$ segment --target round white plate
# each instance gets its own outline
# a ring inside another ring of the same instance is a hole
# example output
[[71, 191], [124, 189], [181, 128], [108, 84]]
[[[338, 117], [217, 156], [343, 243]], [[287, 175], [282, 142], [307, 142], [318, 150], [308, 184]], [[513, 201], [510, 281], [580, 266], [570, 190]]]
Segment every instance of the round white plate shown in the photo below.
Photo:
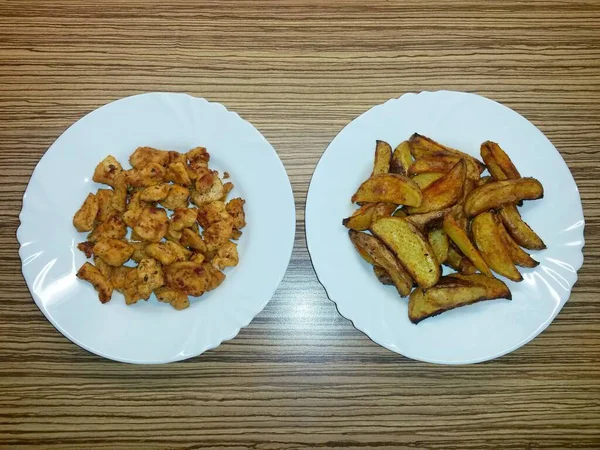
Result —
[[[274, 149], [253, 126], [220, 104], [183, 94], [151, 93], [124, 98], [106, 105], [85, 116], [64, 132], [48, 150], [35, 169], [25, 194], [18, 233], [24, 277], [37, 305], [52, 324], [65, 336], [85, 349], [104, 357], [129, 363], [164, 363], [193, 357], [232, 338], [264, 308], [274, 293], [285, 272], [291, 256], [295, 230], [295, 210], [292, 190], [284, 168]], [[86, 259], [76, 247], [86, 236], [73, 228], [72, 217], [89, 192], [94, 192], [101, 186], [91, 180], [96, 164], [110, 153], [125, 166], [131, 153], [139, 146], [185, 151], [200, 145], [206, 147], [211, 155], [210, 168], [229, 172], [235, 187], [229, 198], [240, 196], [246, 200], [245, 209], [248, 223], [239, 242], [240, 264], [236, 267], [227, 269], [225, 282], [217, 289], [191, 301], [191, 307], [180, 312], [152, 298], [127, 307], [120, 293], [115, 292], [111, 301], [103, 306], [91, 285], [76, 278], [76, 272]]]
[[[584, 221], [578, 189], [566, 164], [549, 140], [531, 123], [514, 111], [493, 101], [473, 94], [441, 91], [405, 95], [372, 108], [348, 124], [331, 143], [320, 160], [311, 181], [306, 205], [306, 229], [308, 248], [319, 279], [341, 314], [377, 343], [391, 350], [417, 360], [446, 364], [474, 363], [495, 358], [522, 346], [543, 331], [553, 320], [567, 300], [583, 261], [582, 253]], [[371, 172], [376, 139], [386, 140], [394, 147], [415, 132], [420, 133], [479, 158], [480, 144], [487, 140], [497, 141], [510, 156], [521, 174], [538, 178], [545, 186], [545, 196], [542, 200], [527, 202], [520, 210], [524, 218], [547, 244], [548, 250], [532, 253], [541, 264], [535, 269], [520, 269], [525, 279], [520, 284], [505, 280], [513, 294], [513, 301], [499, 300], [483, 302], [447, 312], [414, 325], [407, 317], [407, 299], [400, 298], [393, 287], [381, 285], [366, 262], [356, 253], [341, 222], [355, 210], [349, 199]]]

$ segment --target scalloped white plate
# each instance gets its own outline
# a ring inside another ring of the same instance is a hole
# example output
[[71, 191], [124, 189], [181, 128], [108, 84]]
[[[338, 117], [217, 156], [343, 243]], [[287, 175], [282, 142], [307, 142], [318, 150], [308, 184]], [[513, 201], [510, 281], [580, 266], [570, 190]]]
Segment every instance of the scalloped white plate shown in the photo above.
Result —
[[[331, 143], [318, 163], [311, 181], [306, 205], [306, 230], [308, 247], [318, 277], [341, 314], [377, 343], [391, 350], [417, 360], [445, 364], [473, 363], [493, 359], [520, 347], [538, 335], [551, 323], [567, 300], [582, 263], [584, 219], [578, 189], [566, 164], [549, 140], [531, 123], [514, 111], [498, 103], [474, 94], [440, 91], [405, 95], [372, 108], [348, 124]], [[393, 287], [380, 285], [369, 266], [357, 255], [341, 222], [356, 209], [350, 202], [351, 196], [372, 170], [375, 139], [382, 139], [395, 146], [415, 132], [426, 135], [440, 142], [478, 157], [480, 144], [487, 140], [497, 141], [511, 157], [522, 174], [538, 178], [545, 186], [545, 196], [542, 200], [527, 202], [520, 210], [524, 218], [541, 236], [549, 248], [532, 254], [541, 264], [535, 269], [521, 269], [525, 281], [516, 283], [504, 279], [513, 293], [513, 301], [500, 300], [483, 302], [453, 310], [414, 325], [407, 318], [407, 299], [400, 298]]]
[[[24, 277], [37, 305], [50, 322], [65, 336], [83, 348], [106, 358], [131, 363], [164, 363], [193, 357], [232, 338], [262, 310], [273, 295], [285, 272], [291, 256], [295, 231], [295, 210], [292, 190], [285, 170], [274, 149], [253, 126], [220, 104], [183, 94], [165, 93], [150, 93], [125, 98], [108, 104], [83, 117], [63, 133], [48, 150], [35, 169], [25, 194], [18, 233]], [[86, 258], [75, 246], [86, 238], [72, 227], [72, 217], [88, 193], [101, 187], [90, 180], [96, 164], [110, 152], [124, 165], [136, 147], [144, 145], [182, 151], [201, 145], [206, 147], [211, 155], [211, 168], [229, 172], [235, 187], [231, 198], [240, 196], [246, 199], [245, 207], [248, 224], [239, 243], [240, 265], [226, 270], [227, 279], [219, 288], [192, 301], [189, 309], [177, 311], [167, 304], [158, 302], [153, 295], [149, 301], [127, 307], [120, 293], [114, 292], [111, 302], [101, 305], [91, 285], [76, 278], [75, 274]]]

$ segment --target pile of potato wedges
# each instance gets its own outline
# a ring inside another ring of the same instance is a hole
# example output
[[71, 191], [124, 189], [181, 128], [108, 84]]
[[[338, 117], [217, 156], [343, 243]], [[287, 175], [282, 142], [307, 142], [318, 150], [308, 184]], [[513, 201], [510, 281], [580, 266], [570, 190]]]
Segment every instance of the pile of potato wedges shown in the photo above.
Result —
[[[350, 217], [342, 221], [354, 246], [363, 259], [372, 265], [375, 276], [384, 284], [393, 285], [402, 297], [409, 296], [409, 319], [415, 324], [427, 318], [458, 307], [485, 300], [511, 299], [511, 292], [505, 283], [494, 276], [493, 272], [517, 283], [523, 279], [516, 266], [532, 268], [540, 264], [523, 249], [540, 250], [546, 248], [544, 242], [522, 219], [517, 208], [525, 201], [543, 198], [543, 186], [537, 179], [522, 176], [509, 157], [498, 144], [488, 141], [481, 145], [482, 162], [472, 156], [416, 133], [393, 149], [384, 141], [376, 141], [374, 165], [371, 176], [362, 183], [350, 200], [360, 206]], [[457, 272], [442, 277], [441, 264], [453, 269]], [[489, 175], [482, 175], [487, 168]]]

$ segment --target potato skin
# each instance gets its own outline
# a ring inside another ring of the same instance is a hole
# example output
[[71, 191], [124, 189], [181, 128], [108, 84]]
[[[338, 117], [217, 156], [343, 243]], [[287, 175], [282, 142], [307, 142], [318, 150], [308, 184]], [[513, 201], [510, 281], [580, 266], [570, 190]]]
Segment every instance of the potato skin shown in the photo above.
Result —
[[392, 150], [390, 145], [386, 141], [377, 140], [376, 145], [374, 163], [374, 167], [371, 175], [387, 174], [390, 170], [390, 164], [392, 156]]
[[373, 176], [363, 183], [352, 197], [352, 202], [373, 202], [377, 203], [381, 202], [390, 203], [398, 205], [419, 206], [422, 200], [422, 194], [420, 189], [413, 181], [406, 177], [401, 175], [388, 173]]
[[461, 159], [446, 175], [435, 181], [425, 189], [423, 191], [421, 204], [417, 207], [408, 207], [408, 214], [425, 213], [445, 209], [457, 203], [463, 197], [463, 187], [465, 183], [466, 175], [466, 166], [464, 160]]
[[474, 217], [483, 212], [500, 207], [505, 204], [513, 204], [523, 200], [532, 200], [542, 198], [544, 193], [543, 187], [539, 181], [533, 178], [522, 178], [514, 180], [493, 181], [476, 188], [469, 194], [465, 201], [464, 209], [466, 214], [470, 217]]
[[380, 219], [372, 225], [371, 231], [389, 247], [409, 274], [419, 286], [426, 289], [436, 284], [440, 277], [441, 273], [440, 266], [435, 257], [434, 251], [426, 237], [412, 224], [403, 218], [390, 217]]
[[518, 245], [519, 245], [530, 250], [542, 250], [546, 248], [546, 246], [542, 239], [530, 228], [528, 224], [523, 221], [515, 205], [504, 205], [500, 210], [500, 216], [502, 221], [510, 235]]

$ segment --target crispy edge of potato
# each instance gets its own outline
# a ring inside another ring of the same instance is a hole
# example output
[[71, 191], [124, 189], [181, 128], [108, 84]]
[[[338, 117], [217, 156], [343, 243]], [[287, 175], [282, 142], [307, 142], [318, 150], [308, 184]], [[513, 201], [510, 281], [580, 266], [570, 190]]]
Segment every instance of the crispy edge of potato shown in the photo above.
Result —
[[484, 212], [475, 217], [472, 222], [472, 231], [474, 242], [483, 258], [491, 269], [513, 281], [522, 281], [522, 277], [512, 260], [508, 251], [499, 233], [494, 213], [490, 212]]
[[496, 218], [496, 224], [503, 243], [504, 243], [510, 257], [515, 264], [522, 267], [532, 268], [537, 266], [540, 263], [534, 259], [517, 244], [509, 234], [502, 222]]
[[457, 222], [451, 214], [445, 214], [443, 222], [443, 228], [450, 239], [454, 242], [464, 255], [466, 257], [473, 263], [478, 270], [489, 277], [493, 277], [492, 272], [480, 253], [470, 240], [466, 232]]
[[423, 288], [428, 288], [436, 284], [441, 274], [440, 264], [436, 259], [435, 254], [429, 242], [419, 229], [405, 219], [401, 218], [390, 217], [380, 219], [372, 225], [371, 230], [381, 241], [390, 248], [400, 263], [416, 283]]
[[460, 157], [472, 161], [475, 165], [480, 175], [485, 170], [485, 166], [473, 156], [461, 151], [444, 145], [418, 133], [415, 133], [408, 139], [411, 146], [411, 152], [414, 158], [416, 159], [420, 157], [419, 155], [430, 154], [438, 154], [442, 152], [446, 154]]
[[474, 188], [485, 185], [486, 184], [489, 182], [493, 181], [495, 179], [491, 176], [483, 176], [478, 180], [473, 188]]
[[502, 281], [496, 278], [491, 278], [481, 274], [467, 274], [454, 273], [447, 276], [461, 279], [484, 286], [486, 289], [486, 296], [489, 300], [501, 298], [512, 300], [512, 293], [506, 284]]
[[408, 309], [409, 320], [413, 323], [416, 324], [426, 319], [456, 308], [469, 305], [480, 301], [487, 300], [485, 287], [474, 283], [455, 283], [451, 281], [445, 284], [444, 280], [453, 280], [447, 277], [443, 277], [439, 280], [443, 282], [429, 289], [425, 290], [419, 287], [412, 292], [409, 298]]
[[533, 200], [543, 198], [544, 192], [543, 186], [537, 179], [528, 177], [514, 180], [494, 181], [488, 183], [473, 190], [466, 198], [464, 208], [465, 212], [469, 217], [473, 217], [483, 212], [500, 207], [505, 204], [513, 204], [523, 200]]
[[542, 239], [536, 234], [522, 218], [515, 205], [504, 205], [500, 210], [500, 216], [502, 221], [510, 235], [518, 245], [519, 245], [530, 250], [541, 250], [546, 249], [546, 246]]
[[430, 172], [424, 172], [426, 173], [421, 173], [414, 175], [411, 179], [419, 186], [422, 191], [428, 187], [434, 182], [446, 175], [446, 173]]
[[408, 170], [411, 165], [413, 161], [412, 156], [410, 150], [410, 145], [408, 141], [403, 141], [394, 149], [391, 160], [389, 172], [404, 175], [408, 175]]
[[408, 207], [408, 214], [425, 213], [448, 208], [452, 206], [462, 199], [466, 176], [466, 165], [464, 159], [461, 159], [449, 172], [439, 179], [435, 181], [424, 190], [422, 192], [423, 199], [421, 203], [418, 207]]
[[492, 178], [496, 181], [502, 181], [508, 178], [494, 158], [490, 149], [485, 141], [480, 148], [480, 154]]
[[427, 236], [435, 254], [436, 258], [440, 264], [444, 264], [448, 258], [448, 252], [449, 246], [448, 237], [443, 229], [435, 229], [430, 231]]
[[419, 206], [422, 200], [422, 193], [419, 187], [411, 180], [407, 177], [401, 175], [400, 174], [382, 174], [371, 177], [361, 184], [361, 185], [352, 197], [351, 201], [355, 203], [360, 202], [380, 203], [381, 202], [390, 203], [398, 205]]
[[392, 150], [390, 145], [386, 142], [381, 140], [377, 140], [376, 143], [373, 170], [371, 176], [388, 173], [390, 169], [390, 163], [392, 155]]
[[390, 216], [397, 206], [393, 204], [380, 202], [382, 203], [368, 203], [363, 205], [349, 217], [342, 220], [342, 224], [347, 228], [357, 231], [362, 231], [366, 230], [370, 227], [371, 223], [380, 218]]
[[[361, 256], [368, 262], [372, 260], [371, 264], [382, 267], [387, 271], [400, 295], [404, 297], [410, 293], [413, 283], [412, 279], [394, 255], [384, 244], [381, 240], [376, 237], [366, 233], [349, 230], [349, 236], [351, 241]], [[363, 254], [363, 251], [368, 256], [368, 260]]]
[[392, 285], [394, 284], [392, 279], [388, 272], [383, 268], [379, 266], [374, 265], [373, 267], [373, 271], [379, 282], [385, 285]]
[[488, 147], [494, 159], [497, 164], [502, 170], [508, 179], [517, 179], [522, 177], [516, 167], [508, 155], [497, 143], [491, 141], [487, 141], [483, 144]]

